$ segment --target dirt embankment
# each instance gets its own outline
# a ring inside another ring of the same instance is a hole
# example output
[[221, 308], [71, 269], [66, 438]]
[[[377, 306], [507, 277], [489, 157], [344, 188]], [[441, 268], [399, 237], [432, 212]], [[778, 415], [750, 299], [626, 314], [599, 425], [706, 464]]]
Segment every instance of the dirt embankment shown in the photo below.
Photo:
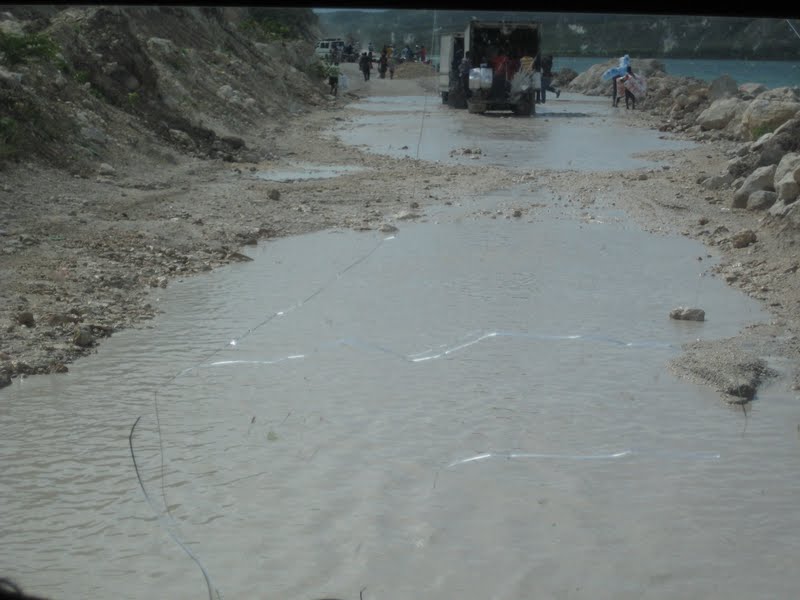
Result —
[[[17, 156], [4, 160], [0, 200], [0, 386], [31, 373], [65, 372], [73, 359], [94, 351], [102, 338], [154, 316], [149, 292], [179, 278], [246, 258], [240, 247], [275, 237], [334, 227], [387, 230], [431, 204], [456, 201], [502, 187], [519, 175], [496, 168], [461, 168], [372, 155], [341, 144], [324, 132], [332, 123], [350, 119], [344, 103], [370, 93], [416, 95], [435, 88], [435, 75], [364, 82], [354, 65], [343, 65], [352, 85], [336, 99], [330, 97], [305, 41], [257, 44], [214, 9], [114, 8], [89, 7], [60, 10], [37, 21], [37, 27], [57, 40], [66, 66], [43, 60], [0, 66], [0, 107], [19, 124], [14, 136], [4, 138], [19, 145]], [[770, 213], [763, 199], [748, 206], [751, 194], [775, 190], [779, 164], [791, 151], [792, 137], [779, 130], [797, 119], [786, 116], [766, 140], [743, 139], [740, 126], [746, 109], [733, 107], [728, 121], [700, 116], [717, 101], [753, 103], [741, 89], [713, 100], [717, 92], [692, 80], [671, 81], [626, 120], [629, 126], [672, 130], [672, 134], [704, 142], [697, 149], [660, 155], [673, 168], [621, 174], [576, 174], [566, 171], [537, 172], [528, 176], [591, 210], [601, 188], [653, 233], [678, 231], [716, 248], [724, 259], [714, 274], [762, 301], [774, 317], [769, 324], [748, 329], [735, 339], [694, 347], [674, 366], [681, 374], [714, 385], [735, 402], [748, 400], [768, 373], [761, 356], [783, 356], [792, 364], [800, 362], [797, 224], [789, 211]], [[330, 180], [271, 182], [258, 177], [259, 170], [302, 163], [361, 166], [363, 170]], [[747, 123], [792, 98], [764, 96], [750, 112]], [[765, 166], [776, 170], [749, 191], [743, 209], [739, 197], [750, 175]], [[741, 246], [735, 237], [745, 229], [753, 232]], [[773, 192], [785, 210], [796, 203]]]
[[[153, 314], [153, 308], [144, 301], [148, 287], [165, 285], [168, 279], [208, 269], [239, 257], [234, 248], [276, 232], [267, 219], [259, 221], [244, 217], [247, 209], [238, 193], [214, 191], [200, 198], [195, 189], [235, 163], [254, 164], [277, 157], [279, 129], [293, 117], [328, 102], [314, 69], [313, 46], [304, 40], [257, 43], [227, 17], [237, 16], [212, 8], [27, 7], [0, 14], [3, 50], [0, 54], [0, 173], [0, 385], [21, 374], [67, 371], [66, 364], [95, 347], [98, 339]], [[239, 220], [228, 213], [234, 204], [240, 208]]]

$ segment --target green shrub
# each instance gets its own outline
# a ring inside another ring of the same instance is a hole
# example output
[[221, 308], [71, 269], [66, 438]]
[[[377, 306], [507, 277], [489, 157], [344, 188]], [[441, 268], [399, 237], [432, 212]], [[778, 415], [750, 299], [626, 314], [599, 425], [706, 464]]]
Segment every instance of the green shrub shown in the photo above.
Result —
[[138, 105], [140, 98], [139, 94], [136, 92], [132, 92], [127, 95], [129, 105], [134, 106]]
[[761, 125], [750, 130], [751, 140], [757, 140], [766, 133], [770, 133], [774, 131], [775, 127], [767, 125]]
[[30, 59], [36, 59], [55, 60], [58, 53], [58, 47], [50, 38], [43, 34], [17, 34], [0, 32], [0, 52], [8, 65], [14, 66]]
[[263, 17], [258, 19], [250, 19], [242, 22], [241, 29], [261, 41], [274, 41], [290, 39], [295, 37], [290, 27], [270, 17]]
[[75, 72], [73, 77], [77, 83], [82, 84], [89, 82], [89, 72], [85, 70], [79, 70]]
[[316, 60], [309, 64], [309, 65], [305, 70], [307, 75], [313, 78], [322, 79], [326, 77], [328, 72], [328, 65], [322, 60]]

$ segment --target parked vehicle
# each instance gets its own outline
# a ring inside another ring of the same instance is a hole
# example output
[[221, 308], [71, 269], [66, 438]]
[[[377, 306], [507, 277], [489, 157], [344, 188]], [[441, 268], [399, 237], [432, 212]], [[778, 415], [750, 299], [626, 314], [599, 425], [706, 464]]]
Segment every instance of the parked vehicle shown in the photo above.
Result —
[[334, 53], [338, 52], [341, 58], [344, 54], [345, 42], [340, 38], [328, 38], [321, 40], [316, 44], [315, 51], [315, 55], [320, 58], [329, 58], [334, 55]]
[[[470, 53], [470, 59], [473, 66], [469, 74], [466, 104], [470, 113], [482, 113], [493, 110], [512, 110], [515, 114], [528, 115], [535, 113], [534, 93], [535, 77], [522, 77], [519, 71], [514, 72], [510, 69], [495, 70], [490, 61], [496, 58], [501, 51], [510, 52], [515, 59], [524, 56], [534, 57], [539, 53], [541, 44], [541, 27], [539, 23], [531, 21], [519, 22], [493, 22], [472, 20], [464, 31], [464, 51]], [[448, 96], [452, 95], [455, 88], [451, 86]]]
[[439, 88], [443, 104], [446, 103], [453, 107], [466, 108], [466, 98], [464, 92], [458, 84], [458, 68], [464, 53], [464, 36], [460, 33], [442, 35], [440, 39], [440, 53], [438, 71]]

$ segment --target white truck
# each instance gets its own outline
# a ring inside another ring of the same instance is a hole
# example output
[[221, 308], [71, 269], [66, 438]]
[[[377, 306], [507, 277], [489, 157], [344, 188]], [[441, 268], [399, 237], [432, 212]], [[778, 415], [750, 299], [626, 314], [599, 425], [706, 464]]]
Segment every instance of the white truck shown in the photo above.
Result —
[[[531, 74], [526, 74], [516, 65], [522, 56], [533, 58], [539, 54], [541, 45], [541, 25], [535, 21], [513, 22], [499, 21], [495, 22], [471, 20], [464, 31], [463, 42], [464, 51], [469, 53], [471, 68], [467, 83], [457, 77], [450, 79], [451, 85], [448, 95], [448, 104], [453, 105], [453, 99], [460, 94], [466, 97], [466, 106], [470, 113], [482, 113], [493, 110], [510, 110], [519, 115], [535, 114], [534, 87], [540, 79]], [[493, 64], [504, 64], [497, 59], [503, 55], [510, 57], [509, 68], [493, 68]]]
[[[457, 87], [458, 69], [464, 50], [464, 36], [460, 33], [443, 34], [440, 39], [440, 54], [438, 72], [439, 89], [443, 103], [456, 107], [462, 108], [466, 107], [465, 99]], [[451, 99], [451, 89], [453, 95]]]

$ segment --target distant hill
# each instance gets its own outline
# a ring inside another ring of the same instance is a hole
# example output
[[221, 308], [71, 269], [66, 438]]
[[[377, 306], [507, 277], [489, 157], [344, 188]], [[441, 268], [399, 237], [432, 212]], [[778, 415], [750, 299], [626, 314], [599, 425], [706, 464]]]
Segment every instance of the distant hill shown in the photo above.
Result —
[[[800, 60], [800, 39], [792, 30], [786, 20], [721, 17], [556, 13], [473, 11], [448, 11], [436, 10], [435, 26], [442, 33], [463, 30], [470, 18], [497, 20], [535, 20], [541, 22], [544, 52], [561, 56], [615, 56], [626, 53], [636, 56], [671, 58], [709, 58], [755, 60]], [[378, 48], [385, 44], [423, 44], [429, 47], [433, 38], [434, 10], [390, 10], [375, 12], [351, 10], [318, 13], [319, 26], [323, 36], [352, 38], [360, 42], [371, 42]], [[793, 24], [800, 32], [800, 20]]]

